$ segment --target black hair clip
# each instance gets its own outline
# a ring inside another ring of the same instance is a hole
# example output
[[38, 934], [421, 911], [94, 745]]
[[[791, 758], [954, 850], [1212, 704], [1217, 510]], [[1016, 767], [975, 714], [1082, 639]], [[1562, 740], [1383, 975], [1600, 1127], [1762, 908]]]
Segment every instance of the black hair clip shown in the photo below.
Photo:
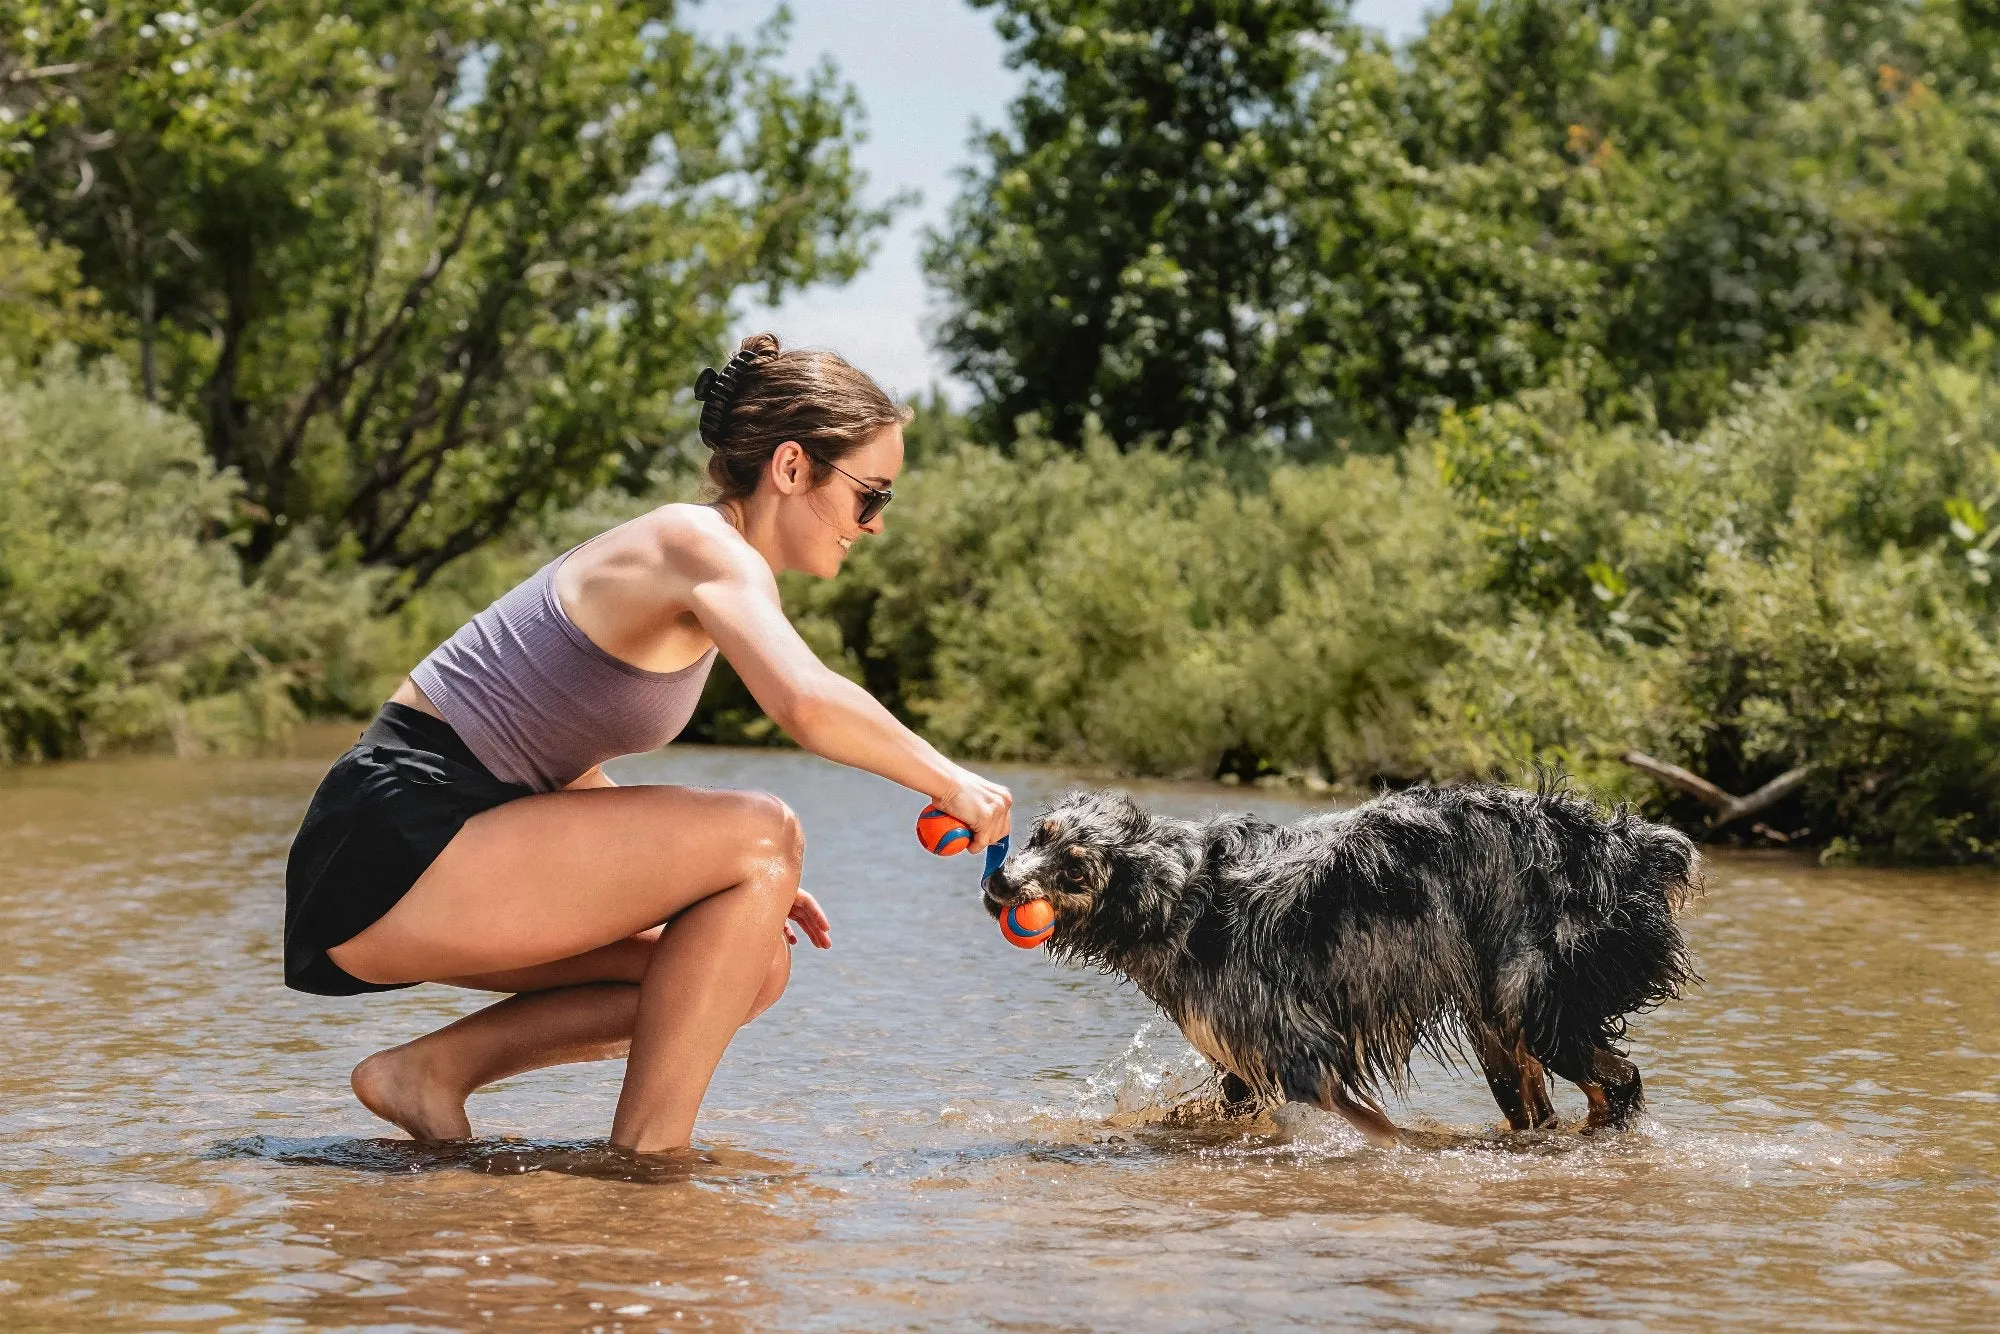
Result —
[[704, 402], [698, 428], [699, 437], [711, 448], [715, 448], [720, 440], [737, 390], [740, 371], [755, 359], [753, 355], [740, 349], [727, 360], [721, 371], [706, 367], [698, 374], [694, 388], [694, 397]]
[[733, 357], [720, 372], [711, 367], [704, 367], [695, 380], [694, 397], [703, 403], [698, 424], [698, 433], [702, 441], [712, 449], [720, 442], [735, 387], [735, 361]]

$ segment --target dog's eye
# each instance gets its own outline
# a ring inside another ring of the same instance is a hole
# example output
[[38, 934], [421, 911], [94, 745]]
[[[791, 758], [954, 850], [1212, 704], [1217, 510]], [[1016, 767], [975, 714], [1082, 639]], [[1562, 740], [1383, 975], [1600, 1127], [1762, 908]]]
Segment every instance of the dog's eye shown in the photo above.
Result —
[[1058, 871], [1058, 878], [1067, 883], [1079, 885], [1083, 884], [1085, 880], [1085, 875], [1082, 868], [1075, 866], [1067, 866]]

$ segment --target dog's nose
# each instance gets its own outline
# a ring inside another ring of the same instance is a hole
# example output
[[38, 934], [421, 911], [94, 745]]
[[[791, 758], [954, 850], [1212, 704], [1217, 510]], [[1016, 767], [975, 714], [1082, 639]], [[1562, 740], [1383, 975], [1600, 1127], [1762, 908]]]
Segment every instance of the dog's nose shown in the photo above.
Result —
[[982, 897], [985, 908], [996, 920], [1001, 916], [1009, 902], [1012, 894], [1012, 888], [1007, 881], [1004, 869], [997, 869], [982, 881]]

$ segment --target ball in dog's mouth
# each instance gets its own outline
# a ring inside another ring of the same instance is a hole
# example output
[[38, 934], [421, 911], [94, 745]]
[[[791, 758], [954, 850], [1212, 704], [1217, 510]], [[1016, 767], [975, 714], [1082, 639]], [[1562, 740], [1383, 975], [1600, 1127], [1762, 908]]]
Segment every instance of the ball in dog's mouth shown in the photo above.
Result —
[[[1049, 901], [1046, 895], [1031, 887], [1023, 887], [1009, 883], [1004, 871], [997, 871], [982, 882], [982, 903], [989, 915], [998, 920], [1010, 909], [1031, 901]], [[1051, 910], [1056, 906], [1050, 901]]]
[[1034, 876], [1010, 875], [1008, 866], [997, 867], [981, 881], [982, 902], [986, 910], [1000, 925], [1003, 937], [1010, 943], [1025, 949], [1035, 948], [1051, 940], [1056, 930], [1059, 911], [1056, 899]]
[[1054, 934], [1054, 906], [1046, 899], [1035, 897], [1026, 899], [1009, 907], [1000, 920], [1002, 936], [1010, 943], [1023, 949], [1032, 949], [1046, 942]]

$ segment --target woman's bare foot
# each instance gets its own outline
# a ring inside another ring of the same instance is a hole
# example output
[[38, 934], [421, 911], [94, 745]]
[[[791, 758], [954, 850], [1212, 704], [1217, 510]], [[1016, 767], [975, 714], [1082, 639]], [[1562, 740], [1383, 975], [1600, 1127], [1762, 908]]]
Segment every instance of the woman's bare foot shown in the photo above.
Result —
[[468, 1093], [439, 1077], [420, 1050], [421, 1040], [371, 1055], [356, 1066], [350, 1079], [357, 1098], [376, 1116], [395, 1124], [419, 1142], [470, 1139], [472, 1132], [463, 1107]]

